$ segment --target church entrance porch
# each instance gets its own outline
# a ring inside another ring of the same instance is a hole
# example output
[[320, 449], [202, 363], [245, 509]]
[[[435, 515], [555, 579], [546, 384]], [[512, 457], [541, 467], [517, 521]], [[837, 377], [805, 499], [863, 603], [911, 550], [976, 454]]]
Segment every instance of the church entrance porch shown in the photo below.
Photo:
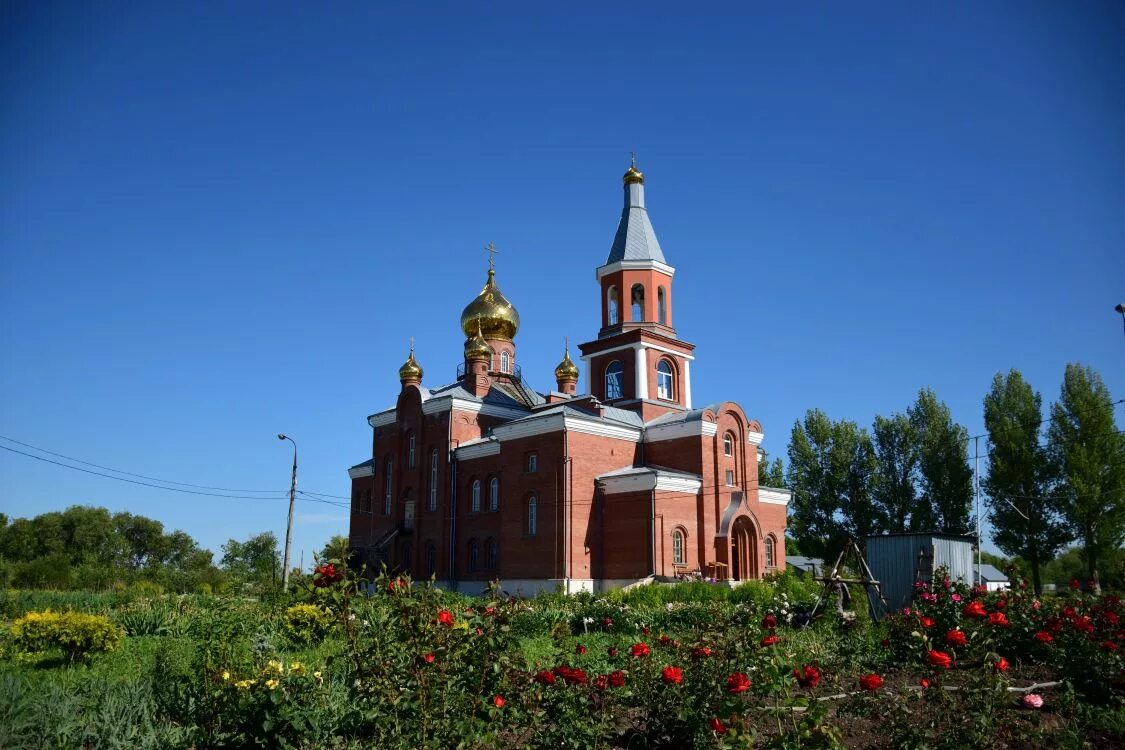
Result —
[[758, 571], [757, 536], [753, 525], [749, 518], [743, 515], [735, 520], [731, 530], [730, 570], [731, 580], [740, 581], [758, 577]]

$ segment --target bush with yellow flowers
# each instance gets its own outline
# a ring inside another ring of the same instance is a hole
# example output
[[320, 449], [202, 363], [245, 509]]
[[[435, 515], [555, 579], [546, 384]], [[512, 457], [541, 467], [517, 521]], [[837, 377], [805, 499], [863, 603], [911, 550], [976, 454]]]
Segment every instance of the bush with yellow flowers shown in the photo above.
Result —
[[225, 670], [215, 677], [225, 695], [220, 723], [224, 728], [223, 744], [241, 747], [251, 746], [284, 748], [300, 745], [304, 737], [322, 734], [317, 726], [323, 718], [318, 706], [324, 699], [324, 676], [319, 668], [311, 668], [298, 661], [286, 663], [280, 660], [270, 660], [263, 667], [249, 674], [238, 674]]
[[61, 612], [47, 610], [39, 612], [30, 612], [15, 621], [11, 627], [12, 642], [16, 649], [28, 653], [40, 653], [61, 650], [70, 663], [85, 660], [95, 653], [113, 651], [119, 647], [124, 637], [124, 631], [104, 616], [71, 611]]
[[295, 641], [305, 644], [319, 642], [328, 632], [332, 624], [332, 617], [330, 612], [323, 607], [312, 604], [300, 603], [288, 608], [285, 613], [285, 630], [288, 636]]

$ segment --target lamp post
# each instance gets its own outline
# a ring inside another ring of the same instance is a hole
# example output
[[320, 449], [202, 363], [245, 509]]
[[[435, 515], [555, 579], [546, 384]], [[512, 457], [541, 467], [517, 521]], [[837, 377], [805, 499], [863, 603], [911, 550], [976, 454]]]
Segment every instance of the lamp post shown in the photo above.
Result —
[[293, 445], [293, 458], [288, 517], [283, 560], [283, 591], [287, 591], [290, 572], [289, 567], [291, 544], [291, 537], [297, 475], [297, 446], [294, 440], [283, 433], [278, 433], [278, 440], [289, 440]]
[[1123, 326], [1125, 326], [1125, 303], [1120, 303], [1115, 306], [1115, 311], [1121, 314], [1123, 319]]

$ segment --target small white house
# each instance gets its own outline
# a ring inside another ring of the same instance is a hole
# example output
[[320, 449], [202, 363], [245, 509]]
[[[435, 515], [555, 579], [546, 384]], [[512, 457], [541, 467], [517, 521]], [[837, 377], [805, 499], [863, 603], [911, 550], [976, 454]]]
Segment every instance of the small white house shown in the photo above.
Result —
[[[1005, 574], [993, 566], [988, 564], [981, 564], [979, 568], [981, 584], [985, 586], [988, 591], [996, 591], [1010, 588], [1009, 580]], [[975, 571], [978, 567], [974, 565]]]

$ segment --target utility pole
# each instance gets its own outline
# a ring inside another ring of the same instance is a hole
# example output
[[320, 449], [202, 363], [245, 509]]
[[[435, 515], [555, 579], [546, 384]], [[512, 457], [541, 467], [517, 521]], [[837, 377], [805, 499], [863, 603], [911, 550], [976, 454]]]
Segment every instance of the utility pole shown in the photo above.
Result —
[[974, 437], [974, 495], [976, 511], [977, 541], [976, 585], [980, 586], [982, 581], [981, 568], [981, 523], [980, 508], [979, 485], [980, 481], [979, 474], [979, 435]]
[[295, 493], [297, 478], [297, 447], [295, 441], [283, 433], [278, 433], [278, 440], [288, 440], [293, 443], [294, 448], [291, 481], [287, 528], [286, 532], [283, 562], [283, 590], [287, 592], [290, 572], [289, 566], [295, 497]]
[[1115, 311], [1121, 314], [1123, 319], [1123, 326], [1125, 326], [1125, 303], [1115, 305]]

